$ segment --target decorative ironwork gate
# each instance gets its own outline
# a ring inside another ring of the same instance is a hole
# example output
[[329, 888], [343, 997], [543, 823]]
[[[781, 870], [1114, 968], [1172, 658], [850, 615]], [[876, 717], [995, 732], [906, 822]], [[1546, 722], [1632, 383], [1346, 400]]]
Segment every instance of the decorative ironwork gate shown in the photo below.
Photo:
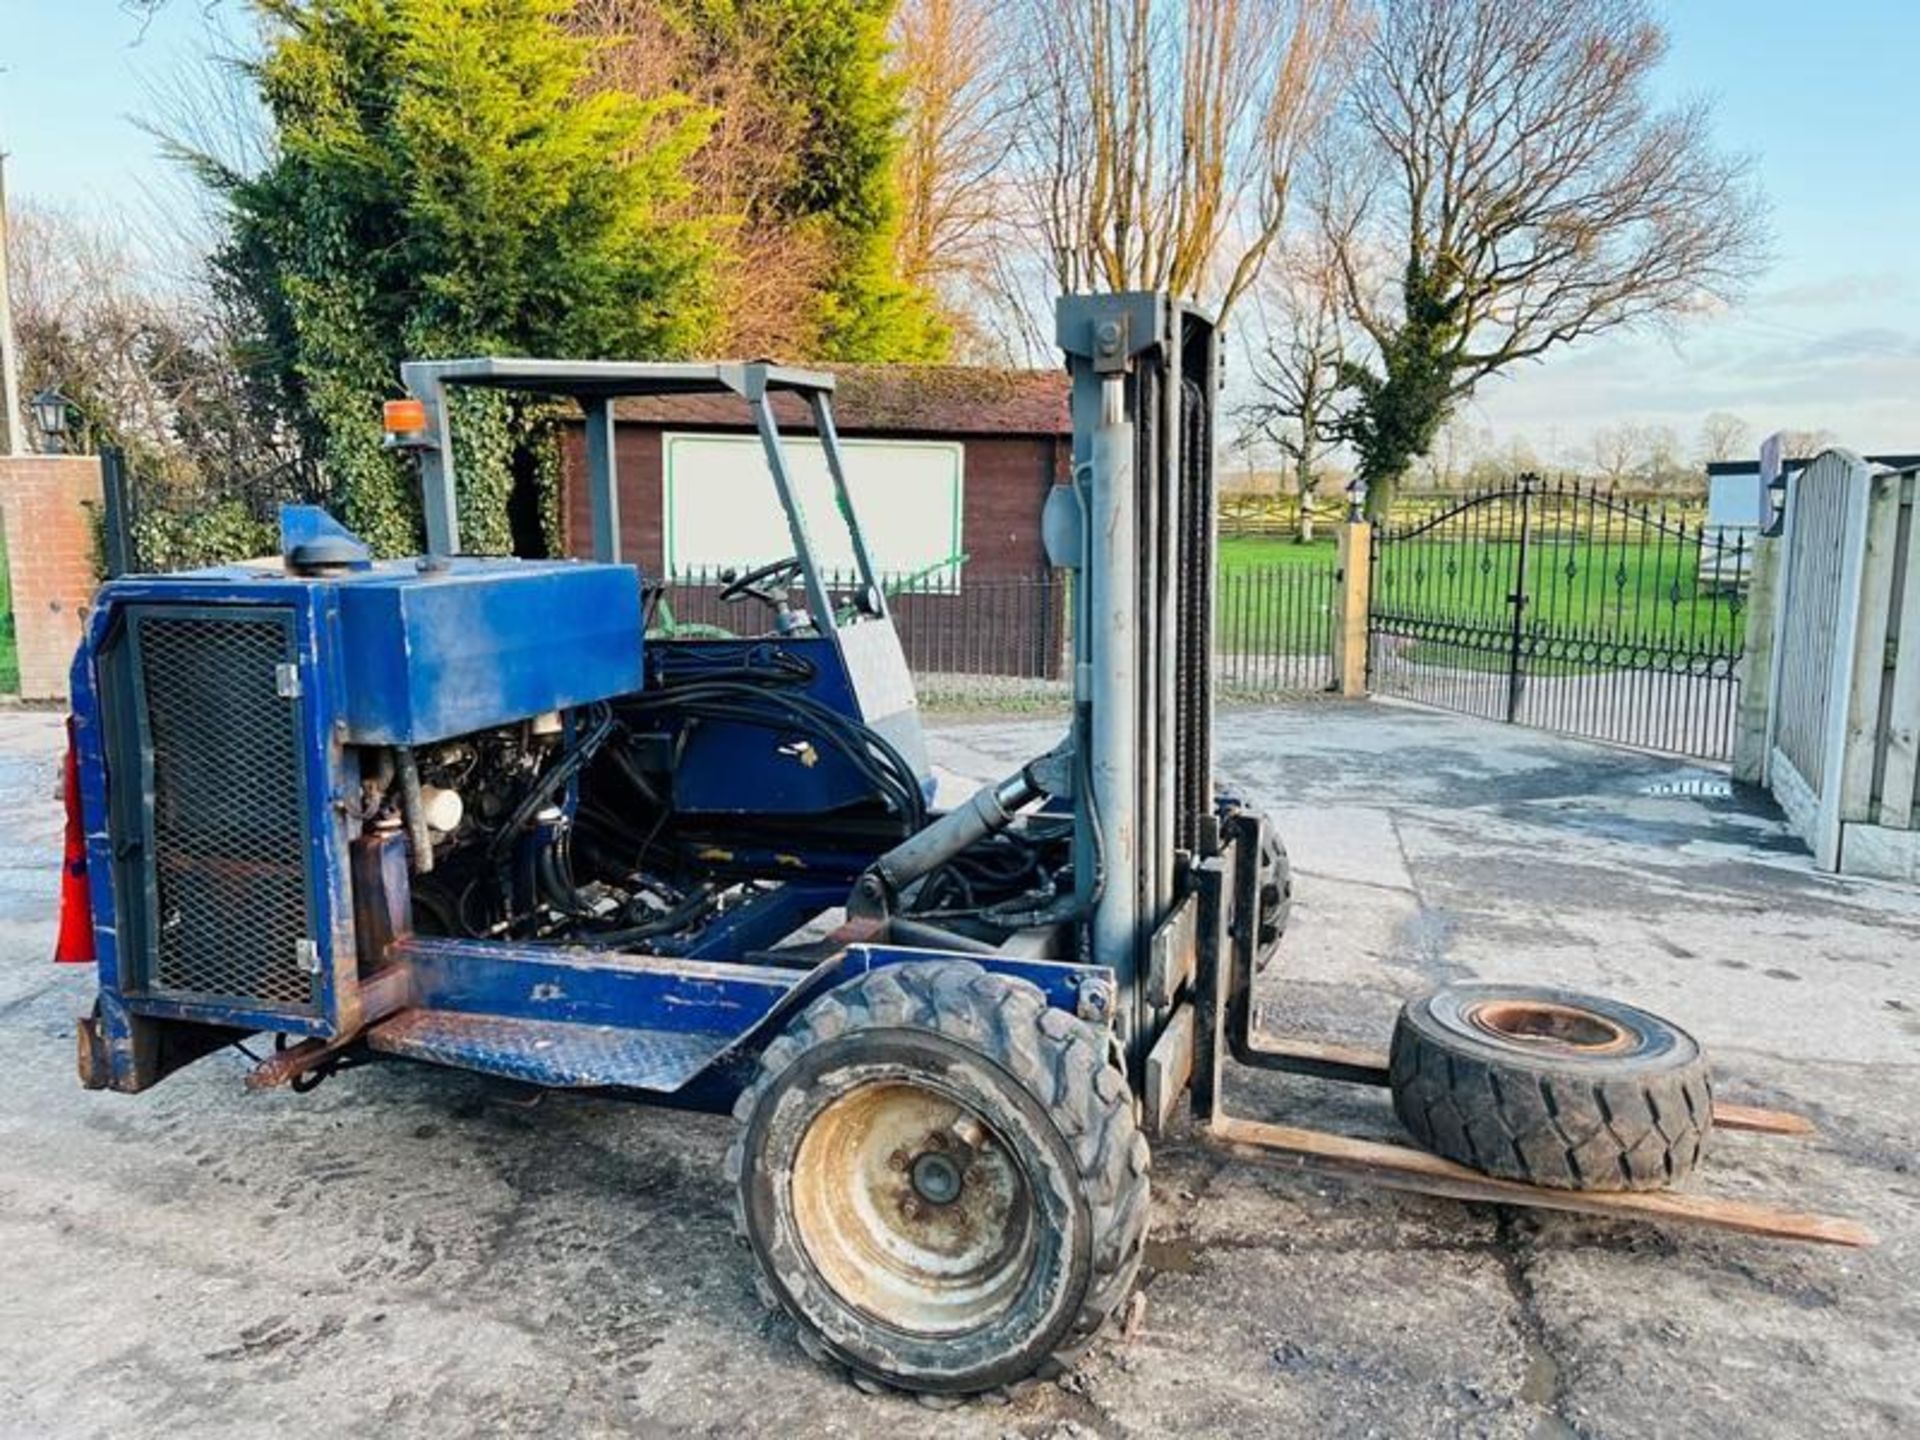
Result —
[[1410, 524], [1377, 526], [1373, 536], [1369, 671], [1372, 690], [1463, 712], [1658, 751], [1719, 760], [1731, 755], [1750, 572], [1751, 532], [1716, 529], [1680, 510], [1623, 502], [1606, 489], [1575, 481], [1545, 482], [1530, 476]]

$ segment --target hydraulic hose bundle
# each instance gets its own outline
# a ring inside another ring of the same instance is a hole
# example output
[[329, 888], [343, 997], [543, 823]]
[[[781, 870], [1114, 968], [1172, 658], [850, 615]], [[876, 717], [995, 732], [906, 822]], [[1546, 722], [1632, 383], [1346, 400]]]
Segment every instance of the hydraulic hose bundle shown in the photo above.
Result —
[[793, 688], [811, 678], [812, 667], [803, 660], [772, 650], [747, 653], [745, 658], [706, 673], [689, 666], [685, 674], [663, 674], [657, 687], [620, 702], [623, 718], [684, 716], [690, 719], [729, 722], [800, 735], [838, 753], [868, 784], [877, 798], [913, 830], [926, 824], [926, 803], [915, 771], [899, 750], [870, 727]]

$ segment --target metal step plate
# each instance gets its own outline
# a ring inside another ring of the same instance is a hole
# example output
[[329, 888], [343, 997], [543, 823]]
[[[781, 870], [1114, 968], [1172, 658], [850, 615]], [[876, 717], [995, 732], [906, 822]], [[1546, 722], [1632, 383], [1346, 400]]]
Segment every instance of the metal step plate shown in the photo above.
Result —
[[372, 1049], [397, 1056], [473, 1070], [540, 1085], [580, 1088], [616, 1087], [663, 1092], [677, 1091], [703, 1070], [738, 1037], [730, 1034], [658, 1031], [529, 1020], [442, 1010], [415, 1009], [404, 1011], [370, 1029], [366, 1040]]

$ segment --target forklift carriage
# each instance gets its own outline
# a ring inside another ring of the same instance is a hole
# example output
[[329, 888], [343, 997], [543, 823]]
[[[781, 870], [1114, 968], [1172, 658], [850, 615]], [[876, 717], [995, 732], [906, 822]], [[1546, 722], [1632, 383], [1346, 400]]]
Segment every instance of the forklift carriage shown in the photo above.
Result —
[[[1058, 328], [1072, 378], [1073, 478], [1049, 495], [1042, 523], [1050, 561], [1072, 573], [1072, 710], [1059, 746], [940, 814], [910, 677], [846, 483], [826, 375], [779, 366], [482, 359], [407, 363], [388, 441], [418, 456], [428, 545], [419, 559], [380, 560], [320, 510], [288, 508], [282, 556], [189, 573], [113, 578], [101, 589], [74, 669], [70, 813], [84, 837], [84, 883], [67, 902], [89, 907], [99, 998], [78, 1032], [85, 1085], [137, 1093], [210, 1051], [267, 1031], [277, 1042], [246, 1083], [307, 1089], [345, 1066], [390, 1056], [737, 1116], [727, 1169], [764, 1298], [792, 1314], [806, 1349], [871, 1382], [942, 1396], [977, 1392], [1069, 1366], [1129, 1295], [1147, 1232], [1149, 1145], [1187, 1104], [1201, 1134], [1231, 1146], [1428, 1192], [1858, 1245], [1852, 1224], [1673, 1192], [1713, 1129], [1805, 1130], [1795, 1118], [1716, 1104], [1692, 1040], [1642, 1011], [1553, 991], [1458, 987], [1407, 1007], [1391, 1056], [1254, 1035], [1251, 988], [1285, 928], [1292, 888], [1286, 853], [1264, 818], [1215, 790], [1212, 757], [1215, 328], [1199, 311], [1153, 294], [1064, 298]], [[725, 580], [738, 635], [649, 631], [661, 591], [623, 561], [613, 432], [619, 396], [731, 393], [752, 415], [791, 548]], [[515, 390], [577, 401], [584, 416], [593, 561], [530, 561], [461, 555], [447, 392], [454, 385]], [[1422, 1149], [1231, 1117], [1223, 1089], [1232, 1064], [1386, 1086]], [[833, 500], [810, 509], [775, 420], [777, 396], [807, 409]], [[830, 585], [815, 540], [836, 525], [854, 581]]]

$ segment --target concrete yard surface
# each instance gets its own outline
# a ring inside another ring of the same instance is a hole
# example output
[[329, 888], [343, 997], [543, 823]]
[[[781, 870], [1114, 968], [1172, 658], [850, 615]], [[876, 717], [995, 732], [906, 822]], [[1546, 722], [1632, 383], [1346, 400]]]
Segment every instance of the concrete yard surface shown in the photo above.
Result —
[[[1720, 1097], [1803, 1110], [1821, 1127], [1812, 1140], [1721, 1134], [1693, 1188], [1850, 1215], [1880, 1234], [1879, 1248], [1854, 1252], [1405, 1196], [1220, 1154], [1189, 1135], [1157, 1147], [1153, 1229], [1136, 1314], [1067, 1379], [947, 1412], [857, 1390], [805, 1360], [786, 1322], [758, 1308], [720, 1169], [731, 1122], [396, 1063], [351, 1070], [307, 1096], [243, 1092], [244, 1058], [222, 1053], [136, 1098], [83, 1092], [73, 1077], [74, 1016], [89, 1001], [90, 973], [48, 965], [58, 876], [57, 716], [0, 713], [0, 1066], [0, 1435], [258, 1436], [262, 1434], [864, 1436], [1786, 1436], [1920, 1434], [1920, 893], [1817, 874], [1767, 803], [1721, 790], [1715, 770], [1406, 707], [1319, 701], [1221, 713], [1218, 764], [1224, 783], [1277, 819], [1298, 867], [1294, 924], [1258, 995], [1262, 1026], [1384, 1046], [1398, 1004], [1437, 982], [1472, 978], [1540, 981], [1602, 991], [1656, 1010], [1695, 1032], [1713, 1057]], [[1234, 1112], [1392, 1139], [1396, 1126], [1382, 1092], [1235, 1072]], [[939, 721], [932, 750], [948, 779], [996, 777], [1054, 742], [1060, 719]]]

